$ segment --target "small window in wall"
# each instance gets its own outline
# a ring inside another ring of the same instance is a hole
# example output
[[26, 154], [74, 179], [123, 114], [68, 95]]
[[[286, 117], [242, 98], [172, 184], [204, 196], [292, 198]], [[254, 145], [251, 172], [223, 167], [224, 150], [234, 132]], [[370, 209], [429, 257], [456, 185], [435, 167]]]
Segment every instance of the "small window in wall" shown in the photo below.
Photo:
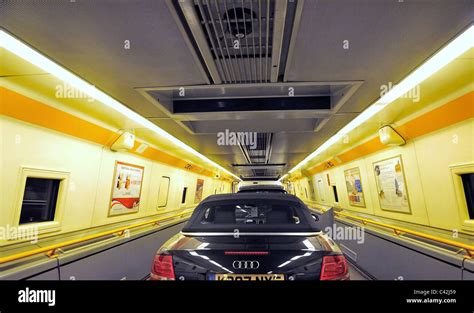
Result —
[[335, 185], [332, 185], [332, 187], [334, 195], [335, 202], [339, 202], [337, 188]]
[[305, 191], [306, 199], [308, 199], [308, 193], [306, 187], [304, 189]]
[[460, 175], [462, 180], [463, 187], [468, 211], [469, 219], [474, 219], [474, 173], [468, 173], [466, 174], [462, 174]]
[[54, 221], [58, 196], [59, 188], [61, 180], [57, 179], [38, 178], [28, 177], [27, 176], [22, 204], [19, 224], [35, 223], [42, 222]]
[[170, 177], [164, 176], [162, 176], [160, 180], [159, 190], [158, 201], [158, 207], [166, 207], [168, 199], [169, 190], [170, 184]]
[[183, 189], [181, 204], [185, 204], [186, 203], [186, 199], [187, 189], [189, 188], [185, 187]]

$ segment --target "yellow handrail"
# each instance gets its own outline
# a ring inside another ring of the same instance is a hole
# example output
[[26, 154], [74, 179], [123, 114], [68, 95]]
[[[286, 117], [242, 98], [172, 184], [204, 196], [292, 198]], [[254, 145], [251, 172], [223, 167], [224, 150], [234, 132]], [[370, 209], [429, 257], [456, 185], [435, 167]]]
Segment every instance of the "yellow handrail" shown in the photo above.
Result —
[[[350, 214], [339, 212], [334, 211], [335, 215], [357, 220], [362, 222], [364, 224], [370, 224], [388, 228], [394, 231], [394, 234], [398, 236], [404, 233], [413, 235], [430, 240], [463, 249], [465, 250], [471, 259], [474, 255], [474, 245], [470, 245], [455, 241], [431, 235], [416, 231], [401, 227], [391, 225], [356, 216]], [[327, 210], [322, 209], [323, 213]]]
[[[189, 214], [189, 211], [173, 215], [148, 221], [135, 224], [130, 226], [126, 226], [92, 235], [40, 248], [0, 258], [0, 264], [2, 264], [31, 256], [45, 252], [48, 256], [53, 257], [57, 256], [55, 252], [59, 249], [67, 246], [114, 234], [123, 235], [125, 231], [135, 228], [151, 224], [157, 224], [164, 221]], [[465, 250], [470, 258], [474, 256], [474, 246], [442, 238], [419, 232], [400, 227], [394, 226], [364, 218], [340, 212], [334, 212], [335, 215], [357, 220], [362, 222], [364, 224], [370, 224], [392, 229], [397, 236], [403, 233], [410, 234], [437, 242], [463, 249]]]
[[[139, 227], [151, 224], [158, 224], [161, 222], [186, 215], [192, 213], [189, 209], [188, 211], [173, 215], [155, 219], [148, 221], [139, 223], [132, 225], [122, 227], [107, 231], [63, 242], [32, 250], [23, 252], [0, 258], [0, 264], [2, 264], [35, 255], [42, 253], [46, 253], [47, 256], [52, 257], [57, 257], [56, 251], [61, 248], [83, 242], [114, 234], [121, 236], [128, 230]], [[174, 212], [179, 210], [174, 210]]]

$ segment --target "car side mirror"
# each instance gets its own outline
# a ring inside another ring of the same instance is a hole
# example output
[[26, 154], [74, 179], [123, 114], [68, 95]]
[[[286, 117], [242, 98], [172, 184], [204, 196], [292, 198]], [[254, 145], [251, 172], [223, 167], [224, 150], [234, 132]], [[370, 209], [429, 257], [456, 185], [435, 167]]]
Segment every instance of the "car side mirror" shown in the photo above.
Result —
[[319, 221], [319, 216], [315, 214], [311, 214], [313, 218], [315, 221]]

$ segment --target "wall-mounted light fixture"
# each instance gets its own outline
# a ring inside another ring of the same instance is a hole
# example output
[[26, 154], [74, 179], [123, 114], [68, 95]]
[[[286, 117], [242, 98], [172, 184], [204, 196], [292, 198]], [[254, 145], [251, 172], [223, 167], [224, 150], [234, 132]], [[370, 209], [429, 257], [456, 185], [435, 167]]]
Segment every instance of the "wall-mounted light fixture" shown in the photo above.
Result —
[[382, 144], [389, 146], [397, 146], [404, 145], [406, 142], [404, 138], [390, 126], [386, 125], [379, 129], [379, 137]]
[[0, 29], [0, 47], [9, 51], [56, 77], [71, 86], [83, 92], [94, 99], [124, 115], [128, 118], [159, 135], [163, 138], [171, 142], [178, 147], [197, 157], [216, 168], [226, 173], [240, 181], [240, 178], [223, 167], [184, 143], [156, 125], [144, 117], [135, 112], [86, 81], [67, 70], [2, 29]]
[[[434, 74], [456, 58], [474, 46], [474, 25], [472, 25], [448, 44], [436, 53], [424, 63], [412, 72], [393, 88], [376, 101], [340, 130], [289, 171], [291, 173], [297, 170], [306, 164], [342, 138], [345, 135], [372, 117], [388, 105], [403, 95]], [[286, 175], [280, 177], [280, 181], [284, 179]]]

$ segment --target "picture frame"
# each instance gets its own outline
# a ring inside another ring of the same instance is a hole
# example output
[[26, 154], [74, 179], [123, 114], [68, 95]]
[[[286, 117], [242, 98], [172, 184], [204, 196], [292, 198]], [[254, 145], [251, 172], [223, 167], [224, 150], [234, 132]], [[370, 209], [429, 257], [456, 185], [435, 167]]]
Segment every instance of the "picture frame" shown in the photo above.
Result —
[[407, 214], [412, 214], [410, 204], [404, 171], [404, 167], [401, 154], [396, 156], [373, 162], [372, 167], [375, 179], [380, 209], [386, 211]]
[[144, 172], [144, 168], [145, 167], [124, 162], [116, 161], [115, 164], [113, 177], [113, 181], [110, 200], [109, 204], [108, 217], [112, 217], [127, 214], [139, 213], [139, 210]]
[[195, 204], [201, 202], [203, 194], [203, 190], [204, 180], [202, 179], [197, 179], [195, 195], [195, 199], [194, 202]]
[[365, 208], [366, 206], [365, 198], [362, 185], [362, 181], [359, 167], [353, 167], [355, 168], [346, 169], [344, 172], [345, 180], [346, 184], [346, 188], [348, 195], [349, 204], [352, 206], [362, 207]]

